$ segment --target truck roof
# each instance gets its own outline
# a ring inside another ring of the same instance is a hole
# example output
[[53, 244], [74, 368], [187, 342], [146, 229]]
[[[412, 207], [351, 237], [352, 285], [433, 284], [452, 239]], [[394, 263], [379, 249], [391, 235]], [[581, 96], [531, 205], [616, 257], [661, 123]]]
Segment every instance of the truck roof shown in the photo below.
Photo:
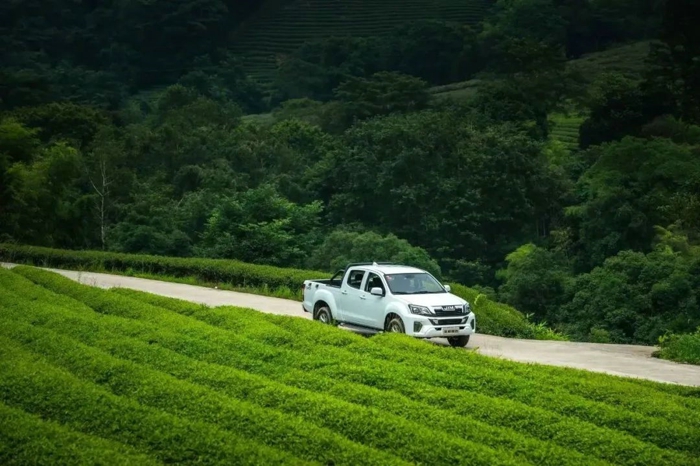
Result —
[[352, 267], [360, 267], [364, 269], [382, 274], [390, 274], [413, 273], [425, 273], [426, 271], [418, 268], [399, 264], [373, 263], [363, 263], [359, 264], [349, 264], [346, 270]]

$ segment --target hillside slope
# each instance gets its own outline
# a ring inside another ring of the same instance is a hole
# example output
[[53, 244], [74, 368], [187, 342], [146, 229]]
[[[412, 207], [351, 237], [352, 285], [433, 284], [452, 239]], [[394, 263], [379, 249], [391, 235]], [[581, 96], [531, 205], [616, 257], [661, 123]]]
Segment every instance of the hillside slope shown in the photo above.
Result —
[[[93, 447], [95, 456], [78, 461], [117, 464], [151, 463], [392, 465], [429, 464], [520, 465], [699, 464], [700, 434], [695, 389], [536, 366], [526, 366], [446, 348], [433, 347], [400, 335], [384, 335], [369, 339], [306, 320], [269, 315], [231, 307], [215, 309], [123, 290], [108, 291], [77, 284], [51, 273], [23, 267], [15, 273], [0, 270], [0, 446], [0, 463], [46, 462], [71, 453], [70, 435]], [[38, 429], [53, 431], [54, 436], [38, 443], [32, 433]]]
[[416, 20], [436, 19], [471, 24], [478, 22], [483, 16], [490, 2], [486, 0], [294, 0], [275, 9], [267, 8], [256, 18], [248, 23], [235, 38], [233, 49], [240, 57], [244, 67], [251, 76], [263, 83], [268, 83], [272, 80], [278, 59], [297, 48], [305, 41], [333, 36], [353, 35], [357, 36], [382, 34], [403, 23]]

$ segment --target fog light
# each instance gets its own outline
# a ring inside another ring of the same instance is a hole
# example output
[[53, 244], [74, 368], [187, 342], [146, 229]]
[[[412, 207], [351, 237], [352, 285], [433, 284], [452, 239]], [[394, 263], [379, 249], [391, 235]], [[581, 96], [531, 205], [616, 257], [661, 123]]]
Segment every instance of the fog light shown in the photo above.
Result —
[[473, 331], [475, 328], [475, 321], [473, 318], [470, 323], [470, 325]]
[[423, 326], [423, 324], [419, 322], [414, 322], [413, 329], [414, 332], [416, 333], [420, 332]]

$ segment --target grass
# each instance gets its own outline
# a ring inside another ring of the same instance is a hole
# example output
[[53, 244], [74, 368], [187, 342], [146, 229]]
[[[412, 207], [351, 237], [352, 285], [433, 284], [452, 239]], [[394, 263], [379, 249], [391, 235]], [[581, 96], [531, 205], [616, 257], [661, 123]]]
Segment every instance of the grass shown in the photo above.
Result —
[[[91, 251], [73, 251], [27, 246], [0, 244], [0, 260], [45, 267], [65, 268], [73, 270], [111, 273], [188, 284], [294, 300], [302, 302], [301, 285], [305, 279], [331, 278], [329, 273], [315, 271], [281, 268], [242, 263], [230, 260], [190, 258], [177, 258]], [[533, 324], [521, 313], [509, 306], [491, 301], [474, 290], [457, 284], [453, 284], [453, 293], [469, 301], [477, 317], [479, 332], [502, 336], [546, 340], [567, 340], [566, 336], [540, 325]]]
[[[271, 315], [233, 307], [213, 308], [128, 290], [104, 290], [79, 284], [52, 273], [26, 266], [0, 272], [0, 456], [4, 464], [28, 457], [55, 454], [58, 458], [81, 454], [85, 462], [100, 462], [100, 458], [116, 458], [112, 463], [172, 462], [210, 464], [536, 464], [548, 465], [623, 464], [633, 465], [700, 464], [700, 402], [697, 389], [553, 367], [521, 364], [421, 342], [402, 335], [389, 334], [367, 338], [307, 320]], [[46, 441], [36, 440], [47, 431]], [[10, 431], [10, 425], [26, 426]]]
[[481, 20], [489, 4], [489, 0], [385, 0], [381, 1], [353, 0], [293, 0], [288, 2], [277, 2], [279, 7], [266, 9], [234, 36], [233, 51], [238, 54], [245, 69], [252, 77], [264, 84], [272, 83], [278, 60], [296, 49], [305, 41], [336, 36], [358, 36], [381, 35], [389, 32], [395, 27], [406, 22], [417, 20], [434, 19], [473, 24]]

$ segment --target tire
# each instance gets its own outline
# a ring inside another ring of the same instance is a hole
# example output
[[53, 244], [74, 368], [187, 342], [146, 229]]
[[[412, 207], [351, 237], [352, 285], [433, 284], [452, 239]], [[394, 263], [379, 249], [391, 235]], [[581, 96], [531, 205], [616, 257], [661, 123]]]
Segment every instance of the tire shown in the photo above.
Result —
[[465, 347], [468, 343], [470, 338], [469, 334], [464, 336], [451, 337], [447, 338], [447, 339], [451, 347]]
[[405, 333], [405, 328], [401, 318], [397, 316], [389, 320], [386, 327], [385, 331], [395, 333]]
[[314, 320], [317, 320], [324, 324], [333, 325], [333, 320], [332, 315], [329, 308], [326, 306], [320, 306], [316, 311], [314, 316]]

